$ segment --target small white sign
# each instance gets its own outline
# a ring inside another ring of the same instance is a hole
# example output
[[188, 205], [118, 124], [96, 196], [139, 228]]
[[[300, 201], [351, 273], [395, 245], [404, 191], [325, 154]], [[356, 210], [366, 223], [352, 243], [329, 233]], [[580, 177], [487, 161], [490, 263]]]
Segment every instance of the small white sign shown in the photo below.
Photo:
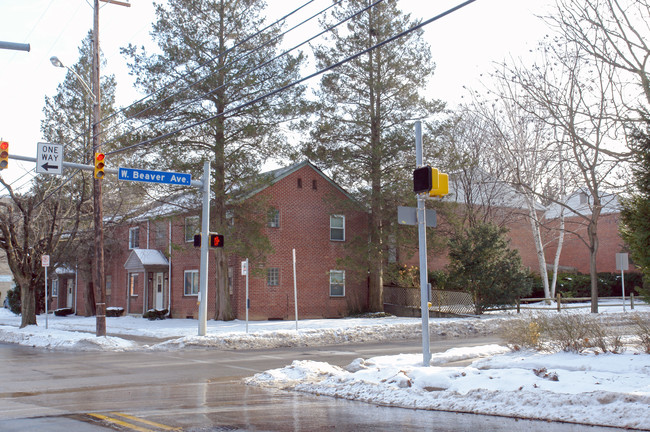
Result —
[[56, 174], [61, 175], [63, 170], [63, 145], [59, 144], [45, 143], [37, 143], [37, 150], [36, 171], [37, 173]]
[[241, 264], [241, 274], [242, 276], [246, 276], [248, 273], [248, 262], [246, 261], [242, 261]]
[[626, 271], [630, 270], [629, 269], [629, 265], [628, 254], [626, 253], [617, 253], [616, 256], [616, 266], [617, 270]]
[[43, 255], [42, 258], [42, 267], [49, 267], [50, 265], [50, 256], [48, 255]]

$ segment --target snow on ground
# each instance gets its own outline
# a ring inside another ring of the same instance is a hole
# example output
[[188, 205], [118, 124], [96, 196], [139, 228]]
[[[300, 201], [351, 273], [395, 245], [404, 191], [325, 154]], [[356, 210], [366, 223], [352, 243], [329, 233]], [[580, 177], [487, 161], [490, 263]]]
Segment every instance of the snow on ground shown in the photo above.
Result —
[[[650, 430], [650, 356], [630, 347], [620, 354], [514, 351], [498, 344], [477, 347], [452, 349], [442, 353], [434, 353], [429, 367], [422, 367], [422, 354], [406, 354], [355, 360], [345, 368], [313, 361], [295, 361], [289, 366], [260, 373], [246, 380], [247, 384], [358, 400], [375, 404], [419, 409], [442, 410], [581, 423], [644, 430]], [[107, 318], [108, 337], [94, 337], [96, 318], [49, 316], [46, 330], [44, 316], [38, 316], [39, 325], [19, 329], [20, 317], [0, 308], [0, 341], [48, 349], [124, 351], [129, 350], [173, 350], [194, 347], [230, 349], [290, 346], [311, 346], [357, 342], [420, 338], [420, 318], [355, 318], [331, 320], [300, 320], [297, 331], [295, 321], [250, 321], [248, 334], [245, 321], [220, 322], [208, 320], [206, 336], [198, 336], [198, 321], [174, 319], [151, 321], [137, 317]], [[451, 338], [495, 334], [500, 326], [515, 317], [515, 313], [493, 313], [477, 318], [430, 319], [430, 333]], [[647, 320], [650, 316], [650, 305], [637, 305], [636, 311], [623, 313], [621, 307], [600, 306], [599, 319], [607, 323], [616, 323], [632, 313], [642, 314]], [[588, 313], [590, 309], [573, 309], [563, 313]], [[551, 308], [547, 314], [558, 314]]]

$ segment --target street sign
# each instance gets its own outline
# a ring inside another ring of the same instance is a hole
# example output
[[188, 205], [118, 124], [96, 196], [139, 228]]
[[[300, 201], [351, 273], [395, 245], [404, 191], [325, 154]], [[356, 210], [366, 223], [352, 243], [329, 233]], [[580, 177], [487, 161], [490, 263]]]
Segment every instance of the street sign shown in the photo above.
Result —
[[616, 269], [619, 270], [624, 271], [628, 271], [629, 269], [629, 263], [628, 254], [626, 253], [616, 253]]
[[[398, 224], [411, 225], [417, 225], [417, 208], [413, 207], [408, 207], [398, 206]], [[434, 228], [437, 227], [437, 214], [435, 210], [431, 209], [426, 209], [425, 212], [426, 222], [426, 226]]]
[[63, 145], [59, 144], [45, 143], [38, 143], [37, 146], [36, 173], [54, 174], [61, 175], [63, 170]]
[[43, 255], [42, 258], [42, 267], [49, 267], [50, 265], [50, 256], [48, 255]]
[[169, 184], [191, 186], [191, 174], [168, 172], [126, 168], [118, 168], [118, 180], [124, 180], [137, 181], [141, 182]]

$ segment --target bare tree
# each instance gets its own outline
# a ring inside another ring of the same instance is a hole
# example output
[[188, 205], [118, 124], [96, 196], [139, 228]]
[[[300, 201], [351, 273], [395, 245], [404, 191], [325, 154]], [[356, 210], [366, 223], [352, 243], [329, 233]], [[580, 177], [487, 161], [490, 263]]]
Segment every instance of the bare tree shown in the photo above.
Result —
[[554, 199], [555, 204], [565, 207], [580, 222], [585, 234], [575, 231], [589, 249], [592, 305], [591, 312], [598, 313], [598, 294], [596, 260], [598, 248], [598, 222], [603, 206], [602, 197], [607, 187], [612, 185], [610, 181], [622, 155], [614, 147], [623, 135], [620, 122], [620, 107], [615, 101], [620, 100], [621, 94], [615, 68], [607, 63], [597, 62], [585, 55], [580, 45], [559, 39], [548, 39], [540, 44], [540, 59], [531, 67], [524, 67], [521, 63], [505, 67], [496, 74], [504, 81], [509, 81], [521, 89], [526, 98], [535, 108], [531, 110], [527, 104], [518, 103], [521, 108], [553, 128], [559, 142], [569, 155], [569, 159], [558, 161], [566, 165], [567, 187], [575, 189], [583, 189], [589, 198], [588, 207], [571, 206], [565, 201]]

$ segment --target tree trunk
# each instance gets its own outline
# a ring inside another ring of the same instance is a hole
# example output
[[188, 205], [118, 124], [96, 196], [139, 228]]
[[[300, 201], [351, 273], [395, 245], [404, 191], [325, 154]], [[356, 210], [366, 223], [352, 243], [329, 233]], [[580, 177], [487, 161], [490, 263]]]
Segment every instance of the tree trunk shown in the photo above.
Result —
[[20, 328], [23, 328], [29, 325], [37, 325], [36, 316], [35, 286], [29, 284], [21, 285], [21, 323]]
[[544, 290], [544, 297], [549, 300], [550, 297], [550, 293], [546, 261], [544, 253], [544, 247], [542, 240], [540, 229], [540, 225], [532, 198], [527, 195], [525, 198], [529, 213], [529, 218], [533, 235], [537, 255], [540, 274]]
[[596, 260], [598, 248], [597, 223], [597, 220], [592, 220], [588, 227], [588, 234], [590, 242], [590, 270], [591, 292], [591, 313], [598, 313], [598, 286], [597, 265]]
[[85, 307], [84, 316], [86, 317], [95, 316], [95, 297], [94, 286], [92, 282], [88, 282], [86, 286], [85, 294], [84, 298], [85, 302]]

